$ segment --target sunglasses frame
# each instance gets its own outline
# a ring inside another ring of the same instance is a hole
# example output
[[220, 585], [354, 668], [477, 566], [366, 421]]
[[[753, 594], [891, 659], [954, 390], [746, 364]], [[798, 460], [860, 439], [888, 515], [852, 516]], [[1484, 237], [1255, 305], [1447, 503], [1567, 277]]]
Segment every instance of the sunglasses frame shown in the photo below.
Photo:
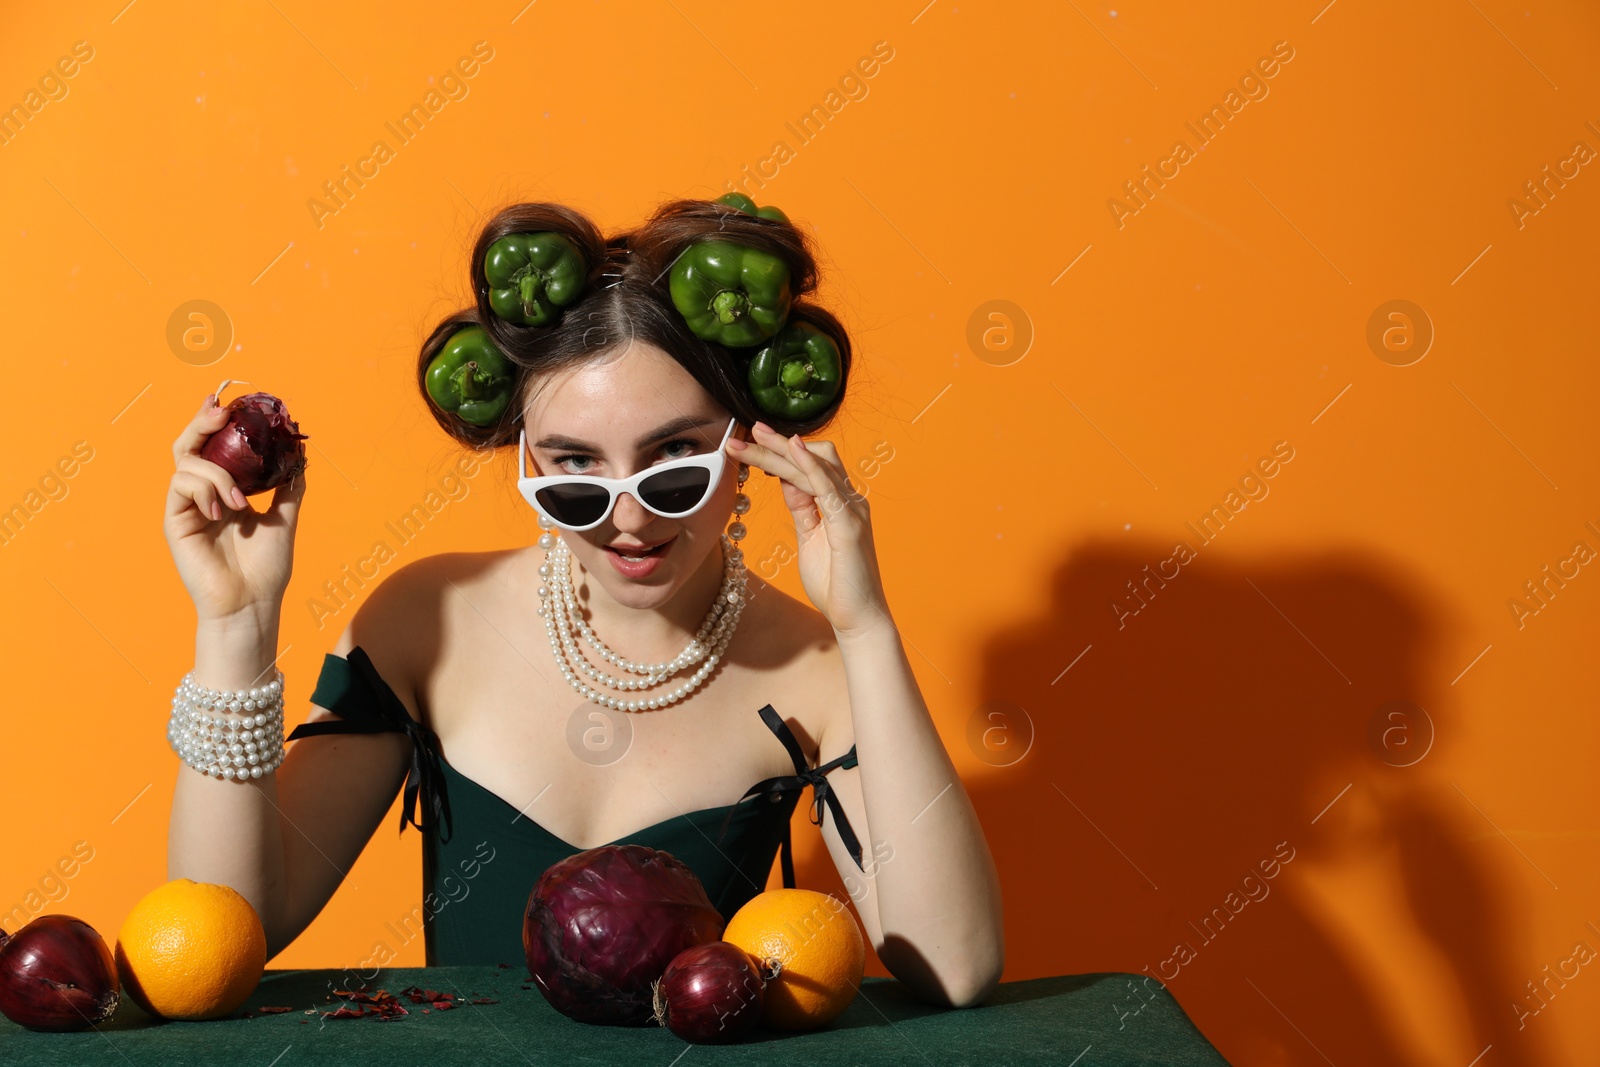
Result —
[[[599, 526], [609, 518], [621, 493], [628, 493], [647, 510], [662, 517], [677, 519], [694, 514], [707, 503], [719, 485], [727, 464], [726, 444], [738, 420], [736, 416], [730, 420], [720, 443], [713, 452], [670, 460], [641, 470], [630, 477], [617, 479], [600, 476], [567, 474], [529, 477], [526, 473], [527, 450], [525, 441], [526, 429], [519, 431], [519, 467], [518, 488], [525, 500], [547, 521], [564, 530], [583, 532]], [[673, 513], [660, 510], [647, 503], [640, 494], [639, 487], [646, 480], [665, 471], [682, 469], [690, 467], [702, 467], [709, 470], [710, 476], [705, 493], [694, 506], [685, 511]], [[537, 502], [537, 494], [540, 490], [557, 484], [574, 484], [605, 489], [610, 496], [599, 518], [589, 524], [575, 526], [560, 522]]]

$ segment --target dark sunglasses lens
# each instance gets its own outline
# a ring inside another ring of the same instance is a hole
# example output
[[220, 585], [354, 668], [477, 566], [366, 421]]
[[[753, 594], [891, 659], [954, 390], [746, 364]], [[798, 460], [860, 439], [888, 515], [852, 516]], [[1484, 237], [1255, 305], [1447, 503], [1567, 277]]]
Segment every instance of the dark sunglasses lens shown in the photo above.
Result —
[[645, 479], [640, 486], [641, 497], [651, 507], [659, 511], [676, 515], [686, 513], [702, 502], [707, 495], [710, 487], [710, 472], [703, 467], [693, 467], [680, 470], [669, 470]]
[[536, 494], [539, 504], [559, 522], [573, 526], [586, 526], [599, 520], [606, 510], [609, 494], [604, 488], [573, 483], [541, 488]]

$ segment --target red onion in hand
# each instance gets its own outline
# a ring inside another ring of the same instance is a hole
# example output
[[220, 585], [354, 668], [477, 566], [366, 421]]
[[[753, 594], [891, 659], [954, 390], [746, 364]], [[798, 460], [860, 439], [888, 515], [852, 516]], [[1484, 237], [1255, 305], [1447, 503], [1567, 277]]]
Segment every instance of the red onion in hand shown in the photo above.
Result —
[[[220, 466], [230, 474], [244, 494], [251, 495], [276, 488], [296, 476], [306, 466], [305, 438], [279, 398], [263, 392], [256, 392], [236, 398], [228, 405], [229, 419], [219, 430], [209, 436], [201, 447], [201, 457]], [[229, 383], [229, 379], [217, 389], [218, 396]]]
[[716, 941], [689, 947], [673, 959], [653, 989], [654, 1019], [685, 1041], [700, 1043], [721, 1043], [737, 1040], [753, 1029], [761, 1017], [765, 982], [777, 972], [763, 976], [747, 951], [727, 941]]
[[7, 938], [0, 930], [0, 1013], [19, 1025], [39, 1031], [66, 1031], [82, 1029], [111, 1019], [119, 1004], [119, 982], [112, 952], [99, 933], [83, 921], [67, 915], [49, 914], [36, 918]]
[[582, 1022], [611, 1025], [648, 1025], [652, 1019], [652, 986], [672, 960], [687, 947], [720, 939], [725, 923], [692, 870], [669, 853], [633, 844], [599, 846], [560, 860], [543, 873], [532, 890], [525, 912], [523, 942], [530, 973], [550, 1005], [569, 1017]]

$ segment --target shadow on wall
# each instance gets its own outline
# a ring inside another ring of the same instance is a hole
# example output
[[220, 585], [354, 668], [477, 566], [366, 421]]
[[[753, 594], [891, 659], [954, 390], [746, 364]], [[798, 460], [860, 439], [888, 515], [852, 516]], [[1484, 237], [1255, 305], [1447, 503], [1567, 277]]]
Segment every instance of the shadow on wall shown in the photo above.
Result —
[[[1007, 928], [1007, 980], [1102, 971], [1142, 972], [1163, 981], [1203, 1031], [1234, 1062], [1410, 1064], [1471, 1044], [1463, 1064], [1487, 1045], [1525, 1065], [1554, 1063], [1536, 1017], [1519, 1021], [1511, 1005], [1523, 988], [1522, 962], [1550, 955], [1530, 946], [1515, 913], [1514, 852], [1501, 867], [1479, 843], [1490, 829], [1444, 770], [1454, 738], [1450, 680], [1422, 674], [1420, 663], [1439, 626], [1423, 591], [1375, 557], [1339, 554], [1237, 565], [1224, 555], [1195, 558], [1162, 587], [1151, 579], [1142, 609], [1119, 620], [1112, 602], [1138, 607], [1126, 583], [1147, 578], [1169, 547], [1089, 545], [1071, 552], [1055, 576], [1048, 617], [1023, 620], [986, 641], [981, 693], [989, 711], [1015, 706], [1004, 737], [991, 737], [988, 763], [1005, 764], [1034, 731], [1026, 756], [966, 782], [1001, 870]], [[1386, 736], [1374, 714], [1396, 699], [1426, 710], [1437, 738], [1414, 716]], [[819, 850], [799, 873], [801, 885], [833, 886], [838, 877]], [[947, 746], [969, 743], [946, 730]]]

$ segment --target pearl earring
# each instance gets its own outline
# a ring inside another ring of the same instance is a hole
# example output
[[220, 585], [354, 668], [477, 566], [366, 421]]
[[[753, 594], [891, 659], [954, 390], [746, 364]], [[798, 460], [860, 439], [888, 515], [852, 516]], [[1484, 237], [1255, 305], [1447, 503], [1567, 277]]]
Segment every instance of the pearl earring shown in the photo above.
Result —
[[[742, 492], [743, 485], [749, 477], [749, 465], [740, 463], [738, 467], [738, 484], [741, 488], [735, 495], [733, 507], [733, 515], [740, 516], [747, 514], [751, 507], [751, 501], [748, 495]], [[747, 535], [747, 529], [743, 522], [736, 518], [727, 529], [727, 536], [734, 542], [739, 542]], [[739, 552], [739, 558], [743, 559], [742, 550], [735, 550]]]

